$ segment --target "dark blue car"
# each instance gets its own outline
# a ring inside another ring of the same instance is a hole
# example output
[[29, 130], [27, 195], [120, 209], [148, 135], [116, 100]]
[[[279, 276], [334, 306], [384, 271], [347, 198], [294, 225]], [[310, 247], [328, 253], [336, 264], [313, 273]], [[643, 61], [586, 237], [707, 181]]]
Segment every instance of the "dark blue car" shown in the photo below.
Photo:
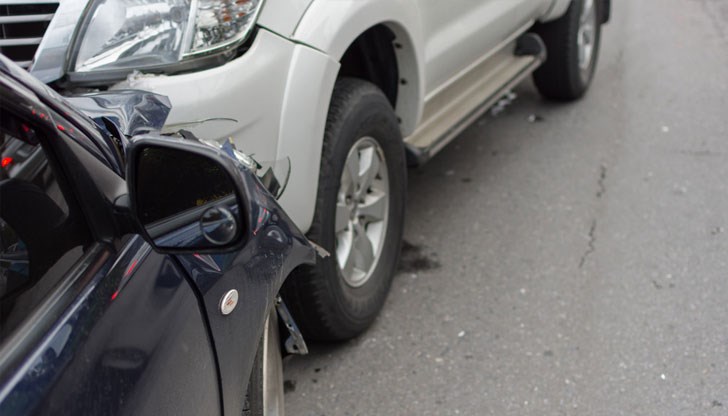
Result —
[[315, 262], [315, 251], [278, 205], [264, 184], [228, 150], [204, 145], [186, 132], [170, 137], [155, 133], [166, 117], [164, 98], [141, 93], [102, 94], [77, 101], [93, 118], [82, 113], [0, 55], [0, 327], [0, 415], [270, 415], [282, 412], [281, 336], [288, 337], [288, 351], [306, 349], [277, 294], [284, 280], [295, 268]]

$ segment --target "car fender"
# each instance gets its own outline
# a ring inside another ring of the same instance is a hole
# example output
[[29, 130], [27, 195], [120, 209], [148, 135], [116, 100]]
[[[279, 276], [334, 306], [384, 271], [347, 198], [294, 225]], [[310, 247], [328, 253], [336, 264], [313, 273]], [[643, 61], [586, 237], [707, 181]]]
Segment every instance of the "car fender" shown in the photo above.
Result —
[[422, 59], [424, 55], [423, 32], [417, 3], [412, 0], [340, 0], [334, 1], [314, 0], [309, 6], [291, 38], [296, 42], [308, 45], [325, 53], [338, 62], [348, 48], [357, 37], [371, 27], [381, 24], [389, 28], [395, 35], [396, 52], [400, 76], [402, 80], [395, 108], [398, 117], [402, 120], [401, 125], [402, 135], [406, 136], [413, 132], [419, 121], [422, 113], [424, 92], [424, 77]]
[[[539, 21], [545, 22], [557, 19], [562, 16], [566, 12], [572, 1], [573, 0], [553, 0], [551, 7], [545, 15]], [[601, 16], [600, 23], [605, 24], [609, 22], [611, 17], [611, 0], [597, 0], [601, 5]]]
[[551, 6], [547, 12], [541, 17], [540, 22], [546, 22], [551, 21], [557, 19], [565, 14], [572, 1], [573, 0], [553, 0]]
[[285, 190], [279, 201], [301, 229], [307, 231], [313, 219], [318, 188], [318, 182], [324, 133], [329, 104], [339, 67], [339, 63], [326, 54], [303, 45], [297, 45], [294, 50], [288, 72], [281, 110], [277, 151], [277, 161], [290, 157], [291, 167], [291, 174]]
[[265, 0], [257, 22], [258, 25], [278, 34], [285, 37], [289, 37], [292, 35], [305, 12], [313, 0]]

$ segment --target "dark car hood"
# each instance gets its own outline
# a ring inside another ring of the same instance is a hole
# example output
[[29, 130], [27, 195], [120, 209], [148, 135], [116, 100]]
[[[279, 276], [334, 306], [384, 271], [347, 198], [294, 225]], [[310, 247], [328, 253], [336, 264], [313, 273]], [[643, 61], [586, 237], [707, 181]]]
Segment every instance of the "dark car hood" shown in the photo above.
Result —
[[140, 134], [152, 133], [161, 131], [171, 110], [171, 104], [168, 97], [144, 91], [134, 90], [115, 90], [110, 91], [69, 97], [65, 97], [73, 106], [94, 120], [97, 125], [109, 133], [104, 118], [114, 124], [123, 135], [130, 137]]

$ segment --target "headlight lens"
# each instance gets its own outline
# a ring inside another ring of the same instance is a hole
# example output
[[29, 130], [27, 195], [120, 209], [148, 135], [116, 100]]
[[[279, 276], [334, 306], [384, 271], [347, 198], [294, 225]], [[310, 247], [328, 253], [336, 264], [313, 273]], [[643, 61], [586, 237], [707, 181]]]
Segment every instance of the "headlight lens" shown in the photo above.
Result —
[[243, 42], [249, 34], [260, 10], [263, 0], [96, 0], [90, 9], [77, 39], [72, 72], [110, 71], [159, 68], [177, 64], [195, 57], [227, 51]]

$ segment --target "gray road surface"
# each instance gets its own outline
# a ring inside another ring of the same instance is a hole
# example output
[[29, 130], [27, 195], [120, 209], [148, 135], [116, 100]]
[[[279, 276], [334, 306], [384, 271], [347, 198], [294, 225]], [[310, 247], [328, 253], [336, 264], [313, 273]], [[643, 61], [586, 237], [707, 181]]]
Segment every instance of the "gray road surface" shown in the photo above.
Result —
[[[286, 365], [288, 415], [728, 415], [728, 0], [615, 0], [613, 22], [605, 28], [601, 60], [593, 89], [583, 101], [573, 105], [553, 105], [540, 100], [530, 83], [518, 87], [519, 99], [500, 117], [478, 121], [424, 168], [410, 172], [404, 267], [397, 277], [383, 313], [368, 334], [340, 346], [313, 346], [311, 356], [291, 359]], [[544, 121], [529, 122], [529, 115], [539, 115]]]

